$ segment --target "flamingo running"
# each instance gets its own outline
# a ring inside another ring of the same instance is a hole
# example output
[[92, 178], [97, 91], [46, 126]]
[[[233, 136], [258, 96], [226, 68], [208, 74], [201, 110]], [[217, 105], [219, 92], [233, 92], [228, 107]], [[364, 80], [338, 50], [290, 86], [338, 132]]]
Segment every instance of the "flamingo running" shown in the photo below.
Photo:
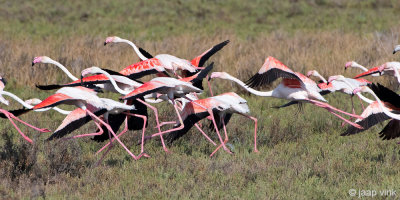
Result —
[[[272, 57], [268, 57], [258, 73], [256, 74], [247, 81], [248, 86], [238, 79], [225, 72], [216, 72], [212, 73], [211, 78], [218, 78], [227, 79], [235, 82], [241, 86], [249, 92], [258, 96], [272, 97], [290, 100], [294, 101], [310, 103], [327, 110], [344, 121], [361, 129], [362, 127], [346, 119], [334, 112], [335, 111], [357, 118], [361, 118], [360, 116], [348, 113], [323, 102], [328, 102], [321, 96], [320, 91], [316, 83], [302, 74], [297, 72], [294, 72], [278, 60]], [[252, 89], [252, 87], [269, 84], [280, 77], [284, 79], [274, 90], [267, 92], [263, 92]]]

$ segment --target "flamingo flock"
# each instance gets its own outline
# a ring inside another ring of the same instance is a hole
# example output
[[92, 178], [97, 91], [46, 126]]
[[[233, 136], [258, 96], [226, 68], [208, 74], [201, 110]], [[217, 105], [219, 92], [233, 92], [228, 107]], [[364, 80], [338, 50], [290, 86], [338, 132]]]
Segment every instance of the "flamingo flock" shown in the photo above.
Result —
[[[63, 71], [73, 82], [49, 85], [35, 85], [42, 90], [57, 90], [42, 101], [36, 98], [24, 101], [12, 93], [5, 91], [7, 81], [0, 75], [0, 104], [9, 105], [8, 97], [23, 105], [23, 109], [11, 110], [0, 109], [0, 117], [8, 119], [26, 141], [33, 143], [34, 141], [24, 134], [15, 123], [15, 120], [39, 132], [53, 132], [46, 140], [67, 139], [75, 139], [83, 137], [89, 137], [98, 142], [108, 141], [97, 153], [104, 152], [99, 163], [114, 146], [115, 140], [135, 160], [145, 157], [151, 157], [145, 151], [145, 142], [155, 137], [159, 137], [164, 151], [169, 152], [167, 146], [186, 134], [193, 126], [216, 148], [210, 155], [211, 158], [220, 148], [230, 154], [232, 150], [227, 147], [229, 139], [226, 127], [234, 113], [240, 115], [254, 122], [254, 152], [260, 152], [257, 148], [257, 137], [258, 121], [256, 117], [250, 115], [249, 105], [245, 99], [233, 92], [213, 95], [211, 84], [212, 79], [224, 79], [234, 82], [250, 93], [257, 96], [285, 99], [290, 102], [274, 108], [282, 108], [297, 104], [301, 105], [308, 103], [326, 110], [340, 119], [348, 126], [342, 136], [353, 135], [364, 131], [384, 120], [391, 120], [379, 134], [382, 139], [387, 140], [400, 137], [400, 96], [380, 84], [375, 84], [361, 78], [368, 75], [377, 76], [385, 75], [395, 76], [400, 84], [400, 62], [388, 62], [376, 67], [368, 69], [354, 61], [346, 62], [345, 69], [358, 68], [364, 71], [352, 79], [340, 75], [330, 76], [327, 80], [315, 70], [310, 71], [305, 75], [294, 71], [277, 59], [271, 56], [267, 57], [258, 72], [244, 82], [225, 72], [213, 72], [214, 62], [205, 67], [206, 61], [228, 44], [229, 40], [217, 44], [190, 61], [168, 54], [152, 55], [128, 40], [115, 36], [106, 38], [104, 45], [111, 43], [125, 43], [131, 46], [141, 61], [123, 68], [119, 72], [94, 66], [83, 70], [79, 78], [75, 76], [62, 64], [46, 56], [40, 56], [33, 59], [32, 66], [46, 63], [54, 65]], [[36, 127], [17, 117], [30, 111], [45, 112], [53, 110], [66, 117], [54, 131]], [[323, 96], [337, 91], [350, 95], [352, 109], [351, 113], [332, 107]], [[135, 155], [120, 139], [126, 132], [135, 130], [141, 131], [140, 152]], [[163, 103], [173, 106], [177, 120], [160, 122], [159, 112], [155, 105]], [[97, 128], [90, 133], [70, 135], [88, 122], [93, 122]], [[354, 94], [359, 98], [364, 111], [359, 116], [355, 113], [353, 98]], [[153, 111], [156, 124], [155, 131], [148, 127], [149, 117], [147, 107]], [[98, 93], [107, 91], [119, 94], [119, 99], [101, 98]], [[280, 82], [272, 91], [262, 91], [256, 89], [260, 87], [270, 85], [280, 78]], [[211, 95], [205, 98], [198, 98], [204, 91], [203, 83], [205, 78]], [[211, 121], [211, 133], [206, 133], [203, 129], [202, 120]], [[57, 108], [61, 104], [73, 105], [76, 109], [69, 111]], [[143, 76], [157, 76], [146, 82], [139, 81]], [[373, 101], [360, 93], [370, 93], [375, 99]], [[210, 136], [215, 131], [219, 142], [212, 140]], [[400, 50], [399, 45], [394, 48], [393, 54]], [[317, 77], [321, 83], [317, 83], [310, 77]], [[364, 109], [363, 101], [368, 104]], [[171, 124], [171, 128], [163, 128]], [[125, 127], [120, 131], [121, 126]]]

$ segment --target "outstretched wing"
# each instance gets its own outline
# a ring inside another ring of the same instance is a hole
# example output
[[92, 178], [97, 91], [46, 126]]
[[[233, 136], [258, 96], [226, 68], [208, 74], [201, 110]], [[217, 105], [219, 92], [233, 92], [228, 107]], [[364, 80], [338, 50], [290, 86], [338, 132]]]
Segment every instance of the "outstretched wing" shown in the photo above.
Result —
[[167, 85], [161, 82], [157, 81], [150, 81], [143, 84], [143, 85], [137, 88], [125, 96], [120, 99], [124, 99], [123, 100], [133, 99], [145, 96], [145, 95], [153, 93], [167, 88], [171, 88], [171, 86], [167, 86]]
[[373, 91], [378, 97], [381, 101], [390, 103], [391, 104], [395, 107], [398, 108], [400, 108], [400, 96], [396, 93], [389, 89], [378, 83], [376, 84], [371, 84], [370, 87]]
[[53, 107], [58, 105], [66, 101], [75, 100], [75, 99], [65, 94], [61, 93], [57, 93], [48, 97], [40, 103], [36, 105], [32, 108], [33, 110], [42, 108]]
[[213, 55], [220, 50], [230, 42], [231, 41], [227, 40], [225, 41], [220, 43], [216, 45], [204, 52], [200, 55], [192, 60], [191, 59], [191, 64], [198, 67], [202, 67], [209, 58]]
[[392, 119], [384, 128], [380, 133], [379, 131], [379, 137], [383, 140], [390, 140], [396, 138], [400, 136], [400, 121], [398, 120]]
[[372, 114], [362, 120], [356, 123], [359, 125], [363, 127], [365, 129], [359, 129], [353, 126], [351, 126], [349, 125], [347, 130], [343, 133], [342, 132], [341, 136], [346, 136], [356, 134], [367, 130], [371, 127], [376, 125], [377, 124], [386, 120], [391, 119], [387, 115], [382, 112], [380, 113], [378, 113]]
[[274, 81], [279, 78], [296, 79], [299, 81], [303, 81], [295, 74], [295, 72], [290, 69], [281, 62], [275, 58], [270, 56], [265, 60], [265, 62], [258, 72], [245, 83], [249, 86], [253, 88], [258, 86], [271, 84]]

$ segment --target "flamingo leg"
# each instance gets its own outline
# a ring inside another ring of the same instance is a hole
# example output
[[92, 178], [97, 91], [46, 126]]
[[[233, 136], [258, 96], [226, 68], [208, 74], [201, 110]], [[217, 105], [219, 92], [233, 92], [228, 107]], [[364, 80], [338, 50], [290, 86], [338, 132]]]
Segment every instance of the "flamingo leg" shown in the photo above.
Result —
[[[218, 127], [216, 123], [215, 118], [213, 114], [213, 112], [211, 108], [207, 109], [207, 110], [212, 118], [213, 123], [217, 134], [221, 143], [222, 147], [223, 145], [224, 150], [231, 154], [233, 153], [225, 146], [225, 145], [224, 141], [223, 141], [218, 129]], [[209, 156], [212, 157], [214, 153], [218, 150], [218, 148]], [[226, 131], [225, 133], [225, 137], [227, 137]]]
[[176, 128], [171, 129], [161, 132], [151, 135], [151, 137], [155, 137], [161, 135], [171, 132], [183, 129], [184, 127], [183, 121], [179, 112], [177, 105], [173, 99], [172, 102], [174, 106], [176, 112], [179, 120], [180, 126]]
[[38, 128], [22, 120], [15, 116], [11, 113], [8, 114], [10, 114], [9, 116], [14, 119], [25, 125], [34, 129], [40, 132], [44, 132], [43, 133], [47, 132], [51, 132], [50, 130], [45, 128], [43, 129]]
[[325, 109], [329, 112], [333, 114], [347, 123], [357, 128], [362, 129], [364, 128], [362, 127], [361, 126], [346, 119], [336, 113], [333, 112], [332, 106], [331, 106], [328, 104], [317, 101], [311, 101], [309, 102], [317, 106]]
[[363, 102], [360, 97], [357, 96], [360, 101], [361, 105], [362, 105], [362, 109], [365, 110], [365, 108], [363, 104]]
[[[228, 137], [225, 124], [224, 120], [221, 118], [220, 120], [222, 121], [223, 125], [224, 132], [225, 136], [225, 140], [211, 153], [210, 157], [211, 157], [223, 146], [227, 143], [228, 139]], [[231, 153], [230, 150], [228, 153], [232, 154]]]
[[360, 116], [355, 114], [351, 114], [336, 108], [326, 103], [321, 102], [316, 100], [309, 99], [305, 99], [309, 102], [313, 103], [315, 105], [320, 105], [319, 107], [329, 108], [331, 110], [339, 112], [347, 115], [350, 116], [354, 117], [355, 118], [362, 119], [364, 118]]
[[[126, 117], [124, 122], [125, 126], [123, 130], [116, 136], [119, 137], [128, 131], [128, 121]], [[107, 147], [112, 144], [112, 142], [116, 139], [114, 138], [113, 138], [109, 141], [111, 142], [109, 142], [99, 150], [96, 153], [96, 155], [102, 151]]]
[[[159, 121], [158, 112], [157, 108], [154, 107], [144, 101], [140, 99], [137, 99], [137, 100], [145, 105], [151, 109], [152, 109], [155, 115], [156, 121], [157, 126], [159, 133], [161, 133], [161, 130]], [[160, 134], [160, 137], [163, 148], [165, 152], [168, 152], [168, 150], [165, 144], [165, 142], [163, 136]], [[143, 146], [143, 143], [142, 144]]]
[[216, 143], [212, 140], [211, 140], [207, 134], [201, 129], [197, 123], [195, 123], [195, 127], [202, 133], [205, 138], [215, 146], [216, 146]]
[[257, 148], [257, 125], [258, 121], [257, 118], [247, 115], [243, 114], [242, 115], [254, 121], [255, 122], [254, 137], [254, 152], [258, 153], [259, 152]]
[[[353, 96], [350, 96], [351, 101], [352, 105], [352, 114], [355, 114], [354, 104], [353, 100]], [[342, 128], [345, 124], [345, 121], [344, 123], [343, 121], [341, 126]], [[350, 119], [350, 122], [353, 118], [354, 117], [350, 117], [349, 121]]]
[[207, 82], [210, 92], [210, 96], [214, 96], [212, 91], [211, 82], [208, 77], [208, 74], [206, 77]]
[[88, 110], [86, 108], [86, 112], [93, 118], [97, 120], [105, 126], [109, 131], [109, 133], [111, 133], [121, 145], [128, 153], [133, 159], [137, 160], [137, 158], [120, 140], [113, 131], [111, 127], [94, 114]]
[[6, 116], [16, 129], [21, 135], [25, 140], [32, 144], [33, 144], [33, 141], [22, 132], [13, 121], [11, 117], [12, 114], [13, 116], [13, 114], [6, 111], [2, 109], [0, 109], [0, 112], [4, 114]]
[[84, 137], [90, 136], [94, 136], [103, 134], [103, 132], [104, 132], [99, 123], [98, 123], [94, 121], [94, 122], [99, 130], [98, 132], [94, 133], [83, 134], [70, 137], [63, 138], [66, 140], [79, 138]]

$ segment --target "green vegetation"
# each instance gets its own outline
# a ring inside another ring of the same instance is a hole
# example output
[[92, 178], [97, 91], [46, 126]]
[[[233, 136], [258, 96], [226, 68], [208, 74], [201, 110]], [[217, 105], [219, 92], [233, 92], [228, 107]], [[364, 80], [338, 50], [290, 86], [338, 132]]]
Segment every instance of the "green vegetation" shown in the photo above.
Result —
[[[342, 71], [346, 61], [355, 60], [368, 68], [387, 61], [399, 60], [398, 55], [391, 55], [392, 47], [399, 42], [399, 1], [388, 0], [350, 1], [333, 0], [283, 1], [165, 1], [70, 1], [66, 4], [60, 1], [0, 1], [0, 72], [10, 81], [5, 89], [25, 99], [36, 97], [44, 99], [55, 91], [41, 91], [35, 88], [35, 84], [65, 83], [71, 80], [53, 66], [42, 64], [30, 66], [34, 56], [46, 55], [61, 62], [76, 75], [83, 69], [94, 65], [117, 70], [139, 60], [130, 48], [122, 44], [102, 46], [106, 36], [115, 35], [130, 39], [153, 54], [168, 53], [187, 59], [193, 58], [215, 44], [230, 38], [232, 42], [209, 60], [215, 62], [215, 71], [225, 71], [245, 81], [260, 68], [266, 56], [274, 56], [296, 71], [304, 73], [315, 68], [324, 76], [339, 74], [351, 77], [359, 72], [355, 69]], [[376, 126], [361, 134], [347, 137], [338, 136], [346, 129], [337, 118], [322, 109], [306, 104], [301, 112], [294, 106], [278, 110], [270, 108], [288, 101], [250, 95], [231, 82], [223, 80], [213, 80], [212, 84], [216, 94], [233, 91], [247, 99], [253, 116], [259, 118], [258, 137], [259, 154], [253, 153], [253, 122], [235, 114], [228, 126], [229, 141], [234, 148], [234, 156], [221, 151], [212, 158], [207, 157], [215, 149], [194, 129], [170, 147], [171, 154], [164, 153], [157, 139], [145, 144], [145, 149], [152, 158], [133, 161], [120, 146], [116, 145], [100, 166], [94, 166], [99, 157], [94, 153], [104, 144], [92, 142], [89, 138], [48, 142], [44, 141], [49, 134], [40, 134], [19, 124], [22, 130], [35, 141], [34, 145], [27, 144], [7, 120], [0, 120], [0, 198], [69, 198], [80, 199], [143, 198], [242, 199], [349, 199], [348, 189], [380, 190], [389, 189], [400, 191], [400, 151], [396, 141], [381, 141], [376, 134], [385, 124]], [[28, 113], [20, 118], [42, 128], [56, 129], [64, 117], [51, 111], [44, 113]], [[350, 111], [351, 105], [349, 97], [343, 94], [331, 94], [326, 97], [330, 104], [343, 110]], [[141, 150], [136, 144], [140, 134], [131, 131], [121, 139], [135, 154]], [[155, 105], [160, 109], [161, 121], [173, 120], [173, 116], [164, 114], [174, 111], [167, 104]], [[394, 89], [398, 89], [393, 78], [367, 78], [380, 82]], [[92, 132], [96, 127], [92, 124], [88, 124], [74, 134]], [[16, 102], [11, 101], [11, 106], [0, 105], [4, 109], [21, 108]], [[150, 122], [147, 134], [155, 133], [155, 122]], [[354, 97], [357, 113], [361, 112], [361, 104]], [[105, 93], [100, 96], [117, 99], [118, 95]], [[216, 140], [215, 134], [205, 129]], [[261, 89], [268, 91], [273, 86]]]

